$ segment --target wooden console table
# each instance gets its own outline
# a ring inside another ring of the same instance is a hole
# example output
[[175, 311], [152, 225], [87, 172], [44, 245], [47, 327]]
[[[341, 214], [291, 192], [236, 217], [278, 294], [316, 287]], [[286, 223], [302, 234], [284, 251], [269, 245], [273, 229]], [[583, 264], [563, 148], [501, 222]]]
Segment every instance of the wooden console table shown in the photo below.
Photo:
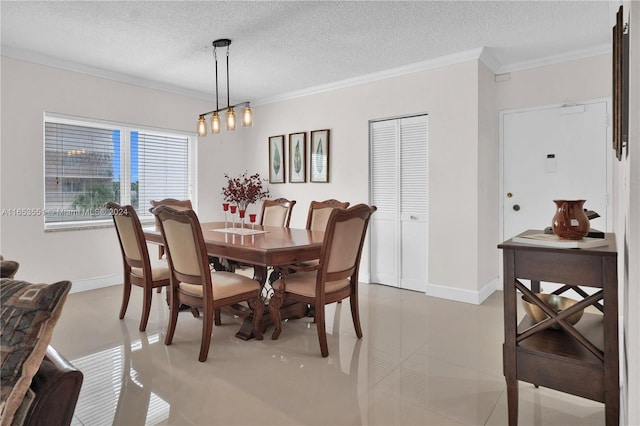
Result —
[[[505, 341], [503, 347], [503, 366], [507, 387], [509, 426], [518, 425], [518, 380], [524, 381], [604, 403], [606, 425], [615, 426], [619, 425], [619, 408], [618, 299], [617, 254], [614, 234], [606, 233], [608, 245], [586, 249], [551, 248], [519, 243], [508, 240], [498, 246], [503, 252]], [[539, 291], [541, 281], [559, 283], [564, 286], [552, 293], [557, 294], [573, 289], [583, 298], [579, 303], [559, 313], [555, 312], [533, 294]], [[551, 317], [535, 325], [527, 316], [517, 325], [517, 290], [526, 295]], [[585, 313], [580, 321], [573, 326], [563, 320], [573, 313], [589, 306], [594, 306], [600, 313]], [[591, 296], [580, 287], [596, 288]], [[531, 291], [519, 280], [531, 280]], [[523, 235], [543, 231], [526, 231]], [[549, 329], [553, 325], [561, 329]]]

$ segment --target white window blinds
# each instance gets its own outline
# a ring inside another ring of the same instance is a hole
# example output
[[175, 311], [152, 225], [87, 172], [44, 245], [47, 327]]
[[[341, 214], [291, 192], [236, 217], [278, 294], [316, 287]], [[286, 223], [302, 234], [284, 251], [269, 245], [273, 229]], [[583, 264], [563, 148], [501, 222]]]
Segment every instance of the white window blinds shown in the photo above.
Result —
[[[134, 202], [134, 186], [137, 186], [137, 209], [139, 216], [151, 215], [149, 209], [151, 200], [160, 200], [164, 198], [189, 199], [188, 149], [188, 137], [176, 137], [132, 131], [131, 133], [132, 159], [132, 205], [136, 206]], [[134, 141], [137, 141], [137, 156], [134, 147]], [[133, 176], [136, 171], [138, 176]]]
[[93, 122], [87, 120], [45, 115], [44, 131], [45, 173], [45, 229], [89, 226], [98, 223], [111, 220], [110, 213], [103, 208], [106, 202], [114, 201], [120, 204], [132, 204], [142, 218], [152, 216], [149, 212], [150, 200], [167, 198], [190, 199], [193, 166], [190, 159], [191, 135], [133, 128], [115, 123]]

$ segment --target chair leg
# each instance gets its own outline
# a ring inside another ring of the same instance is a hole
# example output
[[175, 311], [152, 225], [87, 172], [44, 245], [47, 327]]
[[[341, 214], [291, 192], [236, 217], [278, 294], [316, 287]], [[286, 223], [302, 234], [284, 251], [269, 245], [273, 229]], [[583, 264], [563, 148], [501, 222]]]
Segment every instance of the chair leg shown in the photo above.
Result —
[[329, 353], [328, 348], [326, 333], [325, 314], [325, 306], [315, 306], [315, 316], [318, 336], [321, 353], [323, 357], [327, 357]]
[[165, 339], [165, 345], [170, 345], [172, 342], [177, 322], [179, 310], [179, 301], [177, 300], [177, 296], [171, 288], [170, 306], [170, 310], [169, 321], [167, 332]]
[[263, 340], [262, 329], [261, 323], [264, 310], [264, 304], [261, 298], [259, 296], [249, 301], [249, 305], [253, 312], [253, 334], [256, 340]]
[[215, 309], [214, 314], [214, 323], [217, 327], [218, 326], [222, 325], [221, 318], [221, 309]]
[[145, 286], [143, 289], [143, 304], [142, 315], [139, 327], [139, 331], [145, 331], [148, 322], [149, 316], [153, 295], [152, 288], [149, 286]]
[[121, 307], [119, 315], [119, 318], [122, 319], [124, 318], [128, 305], [130, 297], [131, 291], [131, 282], [127, 279], [125, 278], [123, 286], [123, 294]]
[[352, 294], [350, 297], [350, 301], [352, 317], [355, 331], [358, 338], [362, 338], [363, 335], [359, 315], [359, 306], [358, 299], [357, 295]]
[[213, 309], [203, 308], [203, 317], [202, 338], [200, 352], [199, 357], [199, 361], [203, 362], [207, 360], [211, 339], [213, 328], [213, 318], [214, 314]]

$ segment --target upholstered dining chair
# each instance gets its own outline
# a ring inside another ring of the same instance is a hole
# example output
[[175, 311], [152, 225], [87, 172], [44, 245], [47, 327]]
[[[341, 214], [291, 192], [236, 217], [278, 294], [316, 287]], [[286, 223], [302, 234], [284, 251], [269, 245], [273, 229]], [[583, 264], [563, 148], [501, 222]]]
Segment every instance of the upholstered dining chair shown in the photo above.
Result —
[[[307, 230], [318, 231], [325, 231], [329, 216], [332, 210], [336, 208], [345, 209], [349, 207], [350, 203], [348, 202], [343, 202], [333, 199], [329, 199], [324, 201], [311, 201], [309, 207], [307, 218], [306, 227]], [[299, 267], [309, 267], [319, 264], [318, 260], [295, 263]], [[283, 269], [287, 269], [287, 266], [282, 266], [277, 268], [277, 272], [273, 273], [270, 277], [270, 282], [271, 282], [278, 278]], [[293, 269], [289, 272], [293, 272]]]
[[257, 340], [262, 340], [261, 322], [264, 306], [260, 297], [261, 287], [257, 281], [242, 275], [224, 271], [210, 271], [208, 257], [200, 223], [193, 209], [180, 211], [168, 206], [161, 205], [151, 211], [159, 218], [161, 234], [164, 240], [171, 273], [170, 319], [165, 341], [165, 345], [170, 345], [173, 341], [180, 305], [186, 305], [201, 309], [203, 313], [202, 335], [199, 361], [204, 362], [208, 356], [215, 315], [216, 324], [220, 324], [219, 313], [221, 308], [241, 302], [247, 302], [254, 313], [253, 324], [253, 333]]
[[362, 332], [359, 315], [358, 294], [358, 273], [363, 244], [371, 215], [376, 211], [376, 207], [363, 204], [346, 209], [333, 209], [328, 219], [319, 264], [311, 267], [304, 267], [294, 274], [285, 274], [278, 280], [273, 283], [275, 294], [270, 300], [269, 309], [275, 324], [272, 339], [277, 339], [281, 332], [281, 321], [280, 308], [285, 300], [305, 303], [313, 306], [321, 353], [324, 358], [328, 356], [325, 319], [325, 305], [349, 298], [353, 323], [357, 337], [362, 338]]
[[[191, 200], [188, 199], [184, 200], [180, 200], [172, 198], [166, 198], [161, 200], [150, 200], [151, 208], [161, 205], [168, 205], [173, 207], [179, 210], [193, 209]], [[164, 256], [165, 252], [164, 246], [160, 245], [158, 248], [158, 258], [160, 259]], [[159, 224], [156, 218], [156, 224], [159, 230]]]
[[327, 228], [326, 227], [331, 211], [336, 208], [345, 209], [349, 207], [350, 203], [348, 202], [343, 202], [333, 199], [329, 199], [324, 201], [311, 201], [309, 207], [306, 226], [306, 230], [323, 231]]
[[111, 212], [120, 245], [124, 270], [123, 295], [119, 318], [123, 320], [129, 303], [132, 285], [143, 288], [143, 307], [139, 330], [145, 332], [148, 321], [152, 299], [152, 289], [169, 286], [169, 269], [165, 262], [152, 264], [150, 260], [147, 245], [139, 218], [134, 208], [130, 205], [122, 206], [113, 202], [109, 202], [105, 206]]
[[293, 200], [289, 200], [284, 198], [279, 198], [277, 199], [268, 199], [263, 201], [260, 217], [260, 223], [264, 226], [268, 226], [289, 227], [292, 210], [297, 201]]

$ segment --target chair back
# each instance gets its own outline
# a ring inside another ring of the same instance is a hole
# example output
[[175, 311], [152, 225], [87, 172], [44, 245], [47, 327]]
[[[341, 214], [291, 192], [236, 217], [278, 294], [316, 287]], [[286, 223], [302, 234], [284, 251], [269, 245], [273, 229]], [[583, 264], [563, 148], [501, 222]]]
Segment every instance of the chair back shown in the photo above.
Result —
[[193, 209], [191, 200], [188, 199], [184, 200], [180, 200], [172, 198], [167, 198], [160, 200], [151, 200], [150, 203], [152, 207], [156, 207], [162, 205], [166, 205], [174, 207], [177, 210], [182, 210]]
[[160, 205], [152, 209], [152, 213], [159, 219], [161, 233], [164, 239], [168, 262], [174, 279], [171, 283], [181, 283], [204, 286], [203, 291], [203, 296], [206, 300], [213, 297], [207, 251], [205, 245], [200, 223], [195, 212], [191, 209], [179, 210], [167, 205]]
[[295, 200], [290, 200], [283, 198], [279, 198], [274, 200], [264, 200], [262, 207], [261, 218], [260, 223], [264, 226], [289, 227], [292, 209], [296, 202]]
[[[188, 199], [184, 200], [180, 200], [173, 198], [167, 198], [160, 200], [149, 200], [152, 207], [149, 211], [155, 207], [162, 205], [166, 205], [171, 206], [177, 210], [184, 210], [193, 209], [191, 200]], [[158, 250], [159, 258], [162, 258], [164, 254], [164, 246], [159, 246]], [[158, 218], [155, 218], [156, 224], [156, 229], [160, 230], [160, 226]]]
[[126, 205], [122, 206], [114, 202], [108, 202], [105, 206], [111, 213], [117, 233], [125, 266], [138, 268], [142, 268], [145, 274], [151, 274], [151, 269], [147, 245], [139, 218], [134, 208], [130, 205]]
[[348, 202], [343, 202], [333, 199], [322, 201], [311, 201], [307, 218], [306, 229], [316, 231], [325, 231], [331, 211], [336, 208], [345, 209], [351, 204]]
[[321, 267], [317, 277], [317, 295], [322, 291], [326, 282], [336, 281], [344, 279], [351, 278], [351, 286], [356, 284], [363, 244], [371, 215], [378, 209], [374, 206], [369, 206], [365, 204], [359, 204], [347, 209], [332, 209], [327, 223], [320, 260]]

